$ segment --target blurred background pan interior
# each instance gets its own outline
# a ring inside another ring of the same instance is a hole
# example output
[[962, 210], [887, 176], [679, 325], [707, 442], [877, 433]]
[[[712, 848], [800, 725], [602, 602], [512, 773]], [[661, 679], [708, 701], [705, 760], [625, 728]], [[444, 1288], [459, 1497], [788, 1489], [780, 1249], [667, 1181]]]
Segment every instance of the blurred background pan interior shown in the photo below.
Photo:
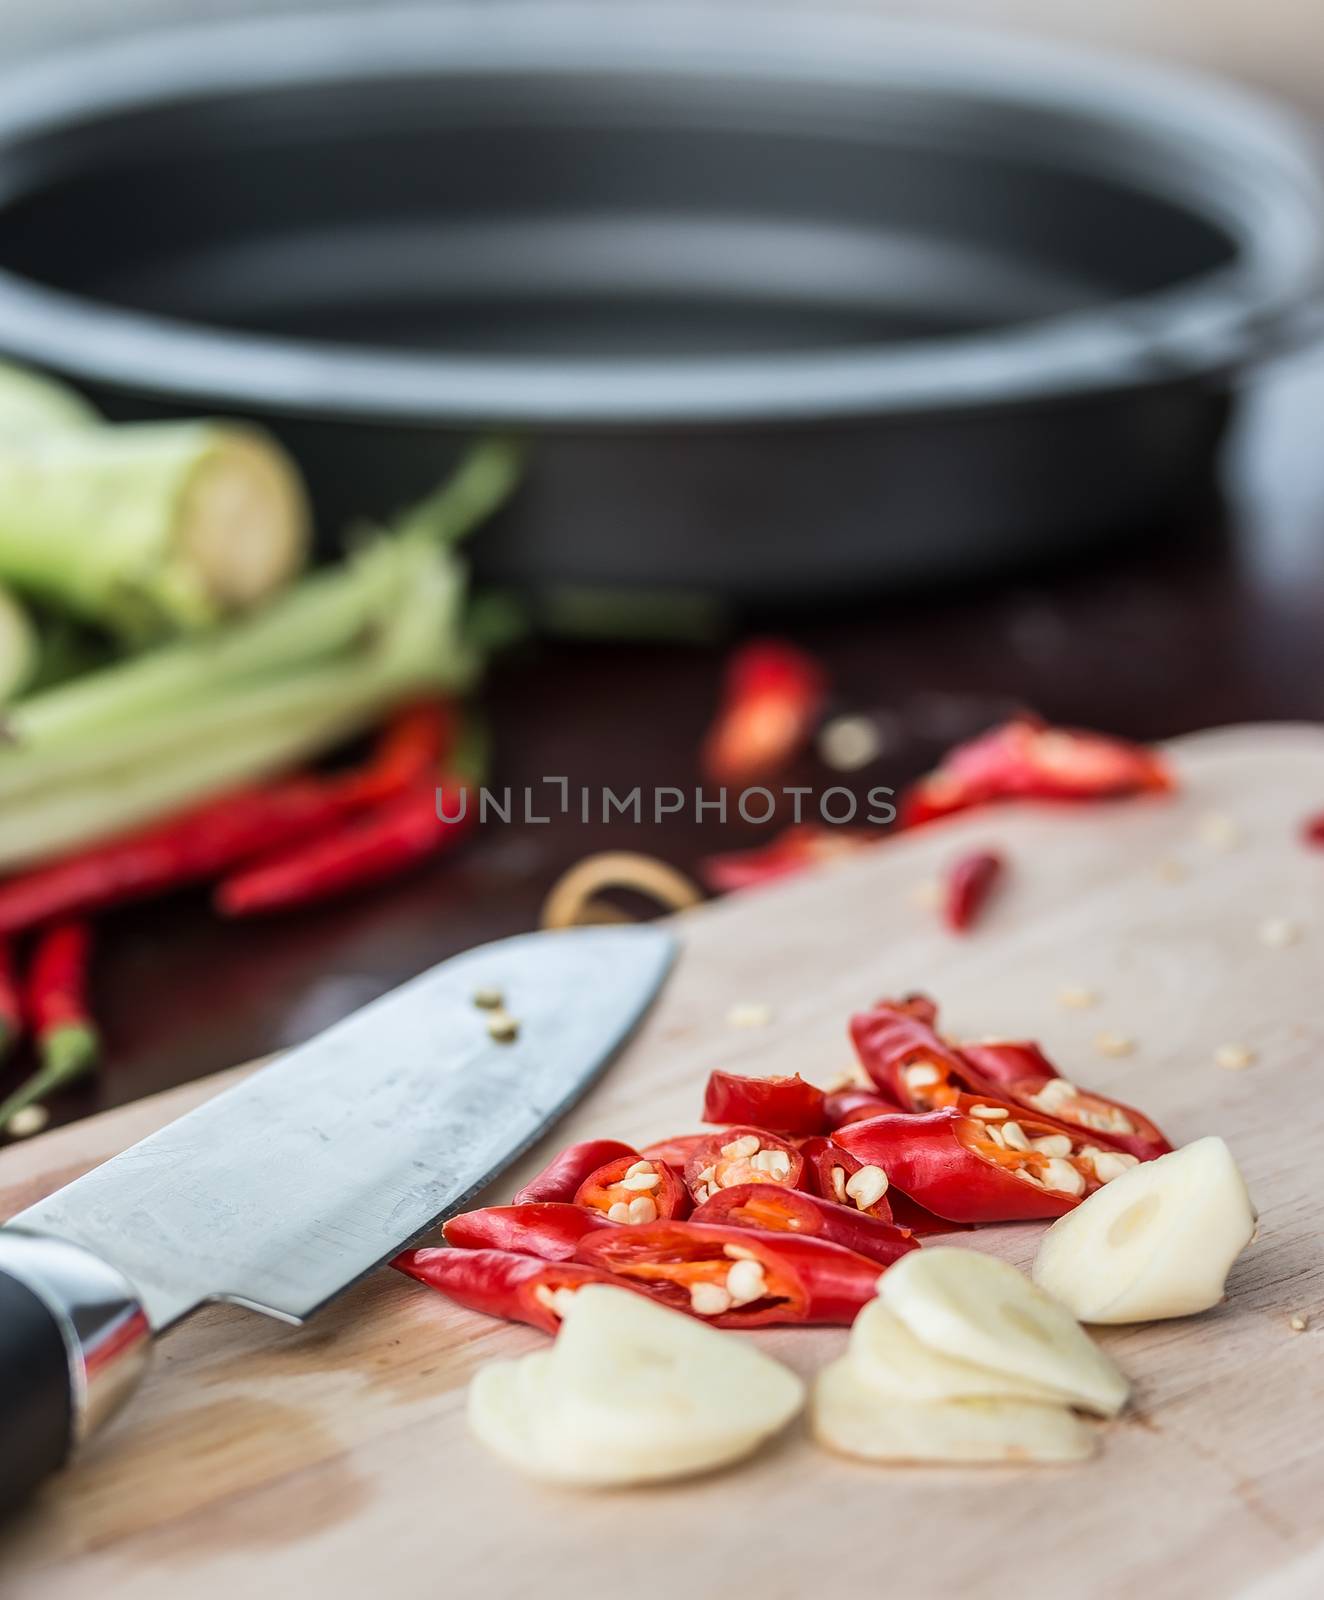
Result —
[[1167, 515], [1207, 487], [1237, 373], [1302, 336], [1321, 273], [1321, 191], [1306, 146], [1286, 120], [1229, 90], [1029, 44], [846, 18], [538, 6], [250, 19], [191, 35], [140, 38], [25, 71], [0, 93], [0, 348], [79, 380], [112, 415], [238, 413], [274, 427], [306, 469], [323, 527], [386, 511], [426, 491], [477, 427], [529, 429], [539, 438], [527, 489], [476, 551], [485, 573], [522, 583], [699, 588], [753, 601], [841, 593], [859, 584], [968, 573], [1081, 544]]

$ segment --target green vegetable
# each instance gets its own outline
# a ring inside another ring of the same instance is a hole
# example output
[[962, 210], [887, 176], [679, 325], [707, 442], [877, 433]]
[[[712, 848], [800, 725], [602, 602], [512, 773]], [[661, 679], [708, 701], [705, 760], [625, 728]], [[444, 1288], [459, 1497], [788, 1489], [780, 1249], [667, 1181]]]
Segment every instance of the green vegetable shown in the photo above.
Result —
[[509, 447], [496, 443], [473, 452], [447, 490], [337, 566], [314, 573], [257, 614], [198, 638], [178, 641], [21, 702], [6, 716], [7, 745], [0, 749], [0, 871], [139, 825], [226, 788], [299, 763], [367, 726], [392, 704], [431, 689], [459, 692], [475, 679], [481, 659], [465, 629], [466, 568], [451, 548], [465, 526], [492, 511], [515, 482], [519, 462]]
[[0, 434], [28, 431], [44, 431], [95, 426], [100, 421], [95, 410], [72, 389], [59, 382], [5, 362], [0, 362]]
[[0, 706], [22, 691], [36, 673], [39, 657], [37, 634], [26, 612], [8, 592], [0, 587]]
[[0, 580], [53, 606], [102, 625], [133, 644], [208, 626], [269, 596], [297, 572], [307, 554], [308, 514], [299, 473], [275, 442], [255, 431], [211, 421], [0, 432]]

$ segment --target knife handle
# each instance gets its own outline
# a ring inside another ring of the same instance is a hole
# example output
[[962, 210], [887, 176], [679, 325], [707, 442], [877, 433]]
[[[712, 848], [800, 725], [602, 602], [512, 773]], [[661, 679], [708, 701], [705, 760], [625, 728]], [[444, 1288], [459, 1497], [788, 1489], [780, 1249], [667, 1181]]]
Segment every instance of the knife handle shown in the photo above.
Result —
[[0, 1227], [0, 1511], [19, 1504], [47, 1476], [65, 1464], [80, 1445], [118, 1410], [141, 1378], [150, 1348], [151, 1330], [145, 1313], [127, 1280], [91, 1253], [67, 1241]]

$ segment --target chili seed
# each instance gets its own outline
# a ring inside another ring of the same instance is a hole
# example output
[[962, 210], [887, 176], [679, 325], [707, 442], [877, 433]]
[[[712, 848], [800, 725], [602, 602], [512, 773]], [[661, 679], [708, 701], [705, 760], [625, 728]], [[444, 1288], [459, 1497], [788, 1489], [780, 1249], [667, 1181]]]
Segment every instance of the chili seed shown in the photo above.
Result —
[[658, 1219], [658, 1209], [653, 1199], [648, 1196], [639, 1196], [629, 1202], [627, 1210], [627, 1219], [630, 1224], [642, 1225], [654, 1222]]
[[1123, 1152], [1096, 1151], [1081, 1153], [1089, 1154], [1096, 1177], [1100, 1183], [1105, 1184], [1120, 1176], [1131, 1167], [1138, 1164], [1138, 1158]]
[[1073, 1195], [1083, 1194], [1086, 1186], [1084, 1178], [1070, 1162], [1051, 1157], [1045, 1164], [1043, 1172], [1043, 1179], [1045, 1186], [1051, 1189]]
[[723, 1253], [732, 1260], [738, 1260], [757, 1261], [758, 1259], [754, 1252], [743, 1246], [728, 1243], [723, 1246]]
[[492, 1015], [487, 1025], [488, 1035], [497, 1043], [512, 1043], [517, 1039], [519, 1032], [519, 1022], [503, 1011]]
[[690, 1298], [692, 1309], [698, 1314], [704, 1316], [718, 1315], [730, 1309], [732, 1302], [732, 1298], [725, 1288], [712, 1283], [700, 1282], [690, 1286]]
[[504, 993], [497, 987], [483, 986], [474, 991], [472, 999], [475, 1006], [485, 1010], [497, 1010], [504, 1006]]
[[941, 1077], [940, 1070], [934, 1064], [921, 1062], [904, 1069], [904, 1076], [907, 1086], [911, 1088], [922, 1088], [937, 1084]]
[[1096, 992], [1088, 988], [1077, 986], [1065, 986], [1058, 991], [1058, 1002], [1062, 1007], [1070, 1009], [1087, 1009], [1097, 1004], [1099, 998]]
[[1240, 828], [1233, 818], [1222, 812], [1209, 812], [1199, 819], [1197, 825], [1197, 836], [1204, 845], [1219, 852], [1233, 849], [1241, 842], [1242, 834]]
[[1068, 1136], [1055, 1134], [1032, 1139], [1031, 1144], [1034, 1149], [1045, 1155], [1055, 1157], [1066, 1157], [1070, 1155], [1072, 1150], [1072, 1141]]
[[1106, 1031], [1098, 1034], [1094, 1041], [1094, 1047], [1099, 1054], [1110, 1057], [1121, 1057], [1131, 1054], [1135, 1047], [1134, 1040], [1128, 1036]]
[[732, 1302], [737, 1305], [746, 1304], [763, 1297], [767, 1291], [763, 1266], [755, 1260], [737, 1260], [729, 1269], [726, 1279], [726, 1290]]
[[986, 1121], [1000, 1121], [1007, 1118], [1009, 1114], [1006, 1108], [977, 1104], [970, 1108], [972, 1115]]
[[836, 1200], [841, 1203], [845, 1203], [847, 1197], [844, 1168], [835, 1165], [831, 1170], [831, 1183]]
[[732, 1027], [748, 1029], [765, 1027], [772, 1021], [773, 1015], [771, 1008], [765, 1004], [754, 1002], [744, 1002], [731, 1006], [726, 1017], [727, 1024]]
[[638, 1175], [651, 1174], [656, 1170], [652, 1162], [646, 1159], [641, 1159], [628, 1168], [624, 1176], [627, 1178]]
[[790, 1158], [784, 1151], [768, 1149], [759, 1151], [753, 1158], [751, 1165], [756, 1169], [767, 1173], [774, 1178], [781, 1179], [790, 1175]]
[[1029, 1139], [1017, 1121], [1009, 1120], [1000, 1126], [999, 1130], [1006, 1147], [1015, 1150], [1029, 1150], [1031, 1147]]
[[1230, 1043], [1220, 1046], [1214, 1053], [1214, 1061], [1217, 1066], [1226, 1070], [1241, 1070], [1251, 1065], [1255, 1059], [1254, 1053], [1243, 1045]]
[[1301, 934], [1297, 924], [1288, 919], [1279, 917], [1271, 917], [1262, 922], [1259, 929], [1259, 939], [1265, 945], [1274, 948], [1286, 947], [1296, 942]]
[[878, 1202], [888, 1190], [889, 1180], [884, 1170], [879, 1166], [870, 1164], [860, 1167], [845, 1184], [845, 1192], [861, 1210], [867, 1210]]
[[880, 755], [883, 747], [882, 734], [876, 723], [869, 717], [857, 714], [834, 717], [823, 726], [817, 742], [819, 754], [824, 763], [835, 771], [849, 772], [858, 770], [870, 764]]
[[646, 1192], [657, 1188], [661, 1182], [661, 1177], [655, 1172], [626, 1175], [620, 1182], [620, 1187], [632, 1191]]
[[1290, 1318], [1289, 1326], [1293, 1332], [1303, 1332], [1307, 1330], [1309, 1325], [1309, 1320], [1308, 1316], [1302, 1313], [1297, 1313]]
[[730, 1159], [739, 1159], [756, 1156], [760, 1149], [760, 1141], [755, 1135], [744, 1135], [721, 1147], [720, 1152], [723, 1157]]

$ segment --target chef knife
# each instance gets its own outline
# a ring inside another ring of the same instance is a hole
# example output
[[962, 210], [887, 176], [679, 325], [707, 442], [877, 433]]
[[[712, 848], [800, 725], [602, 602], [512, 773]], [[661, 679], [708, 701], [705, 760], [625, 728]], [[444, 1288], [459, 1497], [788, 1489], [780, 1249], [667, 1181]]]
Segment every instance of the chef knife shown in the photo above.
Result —
[[675, 950], [671, 935], [652, 927], [578, 929], [519, 936], [472, 950], [414, 979], [25, 1211], [0, 1230], [0, 1505], [13, 1504], [62, 1463], [125, 1401], [143, 1371], [152, 1340], [206, 1301], [229, 1301], [296, 1325], [457, 1208], [527, 1148], [582, 1095], [639, 1021], [665, 978]]

